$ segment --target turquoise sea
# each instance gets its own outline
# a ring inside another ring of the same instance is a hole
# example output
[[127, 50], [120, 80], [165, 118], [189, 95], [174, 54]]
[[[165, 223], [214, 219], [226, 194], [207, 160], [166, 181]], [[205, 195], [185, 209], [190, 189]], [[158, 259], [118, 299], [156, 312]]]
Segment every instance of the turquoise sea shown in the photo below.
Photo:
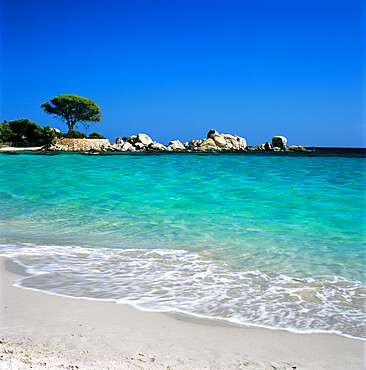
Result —
[[238, 324], [259, 326], [301, 332], [324, 331], [366, 339], [365, 288], [366, 233], [365, 210], [365, 152], [335, 150], [328, 152], [319, 150], [311, 153], [130, 153], [96, 155], [77, 153], [0, 153], [0, 254], [25, 267], [29, 274], [16, 282], [18, 286], [69, 296], [109, 300], [130, 305], [143, 310], [176, 312], [224, 320]]

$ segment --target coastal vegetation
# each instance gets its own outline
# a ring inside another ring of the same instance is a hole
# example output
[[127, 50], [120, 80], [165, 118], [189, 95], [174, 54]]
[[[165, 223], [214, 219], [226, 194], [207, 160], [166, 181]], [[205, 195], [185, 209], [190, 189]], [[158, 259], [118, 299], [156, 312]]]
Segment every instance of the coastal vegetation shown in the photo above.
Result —
[[98, 133], [94, 132], [90, 134], [89, 137], [91, 139], [106, 139], [106, 137]]
[[28, 119], [16, 119], [8, 123], [9, 128], [14, 134], [15, 141], [34, 141], [42, 136], [44, 130], [35, 122], [33, 122]]
[[42, 104], [41, 107], [47, 114], [55, 115], [59, 119], [65, 122], [69, 130], [73, 130], [76, 124], [81, 123], [87, 130], [90, 126], [90, 123], [101, 122], [101, 110], [97, 104], [93, 100], [75, 95], [69, 94], [65, 94], [63, 95], [59, 95]]
[[[39, 145], [49, 145], [57, 138], [82, 139], [86, 139], [87, 135], [82, 132], [74, 130], [70, 130], [66, 133], [63, 133], [56, 129], [49, 126], [42, 127], [36, 123], [28, 119], [21, 118], [7, 122], [5, 119], [4, 122], [0, 123], [0, 144], [3, 143], [31, 143]], [[89, 135], [88, 139], [105, 139], [105, 137], [98, 133], [94, 132]]]
[[79, 139], [83, 139], [87, 138], [87, 136], [86, 134], [79, 131], [74, 130], [71, 129], [67, 132], [69, 133], [63, 134], [61, 133], [57, 136], [59, 137], [72, 138]]
[[57, 136], [57, 132], [49, 126], [41, 127], [35, 122], [22, 118], [23, 119], [18, 119], [7, 122], [6, 120], [2, 123], [0, 123], [0, 143], [7, 142], [14, 142], [18, 143], [25, 142], [36, 142], [43, 145], [48, 143], [52, 141]]
[[[41, 107], [47, 114], [51, 114], [64, 121], [69, 129], [67, 133], [63, 133], [56, 129], [49, 126], [42, 127], [29, 119], [22, 118], [6, 122], [0, 123], [0, 143], [36, 143], [42, 145], [49, 145], [57, 138], [82, 139], [86, 139], [87, 135], [82, 132], [74, 130], [76, 124], [81, 123], [85, 128], [89, 128], [91, 122], [101, 122], [101, 111], [98, 105], [90, 99], [70, 94], [64, 94], [53, 98], [48, 102], [42, 104]], [[89, 139], [105, 139], [104, 135], [94, 132], [89, 135]]]
[[15, 135], [8, 125], [6, 120], [2, 123], [0, 123], [0, 143], [4, 142], [8, 142], [12, 141], [15, 136]]

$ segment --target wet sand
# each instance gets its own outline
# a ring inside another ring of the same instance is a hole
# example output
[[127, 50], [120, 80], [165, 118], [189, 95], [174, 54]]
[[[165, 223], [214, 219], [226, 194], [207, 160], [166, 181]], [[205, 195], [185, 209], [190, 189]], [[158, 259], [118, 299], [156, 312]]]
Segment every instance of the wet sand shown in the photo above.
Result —
[[63, 368], [78, 369], [216, 369], [365, 369], [365, 341], [357, 340], [330, 334], [295, 334], [282, 331], [257, 328], [232, 326], [218, 321], [195, 319], [172, 314], [140, 311], [127, 306], [103, 301], [69, 298], [13, 287], [12, 284], [19, 276], [15, 266], [8, 263], [6, 269], [5, 260], [0, 259], [0, 315], [1, 319], [0, 368], [29, 369]]

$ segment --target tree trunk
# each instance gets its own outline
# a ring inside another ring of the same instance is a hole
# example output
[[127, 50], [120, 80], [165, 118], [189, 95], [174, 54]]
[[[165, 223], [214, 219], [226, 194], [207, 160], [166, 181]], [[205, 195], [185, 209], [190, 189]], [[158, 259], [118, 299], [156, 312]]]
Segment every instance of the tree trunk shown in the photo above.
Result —
[[76, 123], [77, 122], [75, 122], [69, 117], [65, 119], [67, 120], [66, 122], [67, 127], [68, 125], [69, 130], [73, 130]]
[[69, 130], [73, 130], [75, 125], [75, 123], [69, 122], [70, 121], [66, 122], [66, 126], [67, 125]]

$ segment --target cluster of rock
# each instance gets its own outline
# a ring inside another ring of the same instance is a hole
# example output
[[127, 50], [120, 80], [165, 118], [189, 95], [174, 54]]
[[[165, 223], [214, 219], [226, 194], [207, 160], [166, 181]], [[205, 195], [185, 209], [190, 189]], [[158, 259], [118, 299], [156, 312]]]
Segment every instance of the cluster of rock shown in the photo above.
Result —
[[246, 140], [243, 138], [236, 135], [226, 134], [220, 134], [215, 130], [211, 129], [208, 133], [206, 139], [200, 140], [192, 140], [185, 144], [185, 149], [193, 151], [244, 151], [247, 146]]
[[268, 142], [247, 148], [248, 151], [285, 151], [306, 151], [308, 150], [304, 147], [299, 145], [296, 145], [286, 146], [287, 142], [286, 138], [282, 136], [273, 136], [272, 139], [272, 143]]
[[115, 143], [110, 143], [108, 139], [57, 139], [50, 145], [44, 148], [44, 150], [64, 151], [90, 151], [123, 152], [146, 151], [197, 151], [201, 152], [208, 151], [212, 152], [221, 151], [279, 151], [288, 150], [307, 151], [303, 146], [286, 146], [287, 142], [286, 138], [282, 136], [274, 136], [271, 143], [267, 142], [256, 146], [248, 147], [245, 138], [236, 135], [226, 134], [220, 134], [215, 130], [210, 130], [207, 135], [206, 139], [198, 140], [192, 140], [183, 144], [178, 140], [171, 141], [167, 146], [152, 140], [148, 135], [142, 133], [125, 138], [118, 137]]
[[192, 140], [183, 144], [178, 140], [171, 141], [167, 146], [154, 141], [146, 134], [140, 134], [131, 136], [125, 141], [121, 138], [117, 138], [115, 144], [110, 144], [103, 149], [110, 151], [202, 151], [241, 150], [245, 150], [246, 146], [246, 142], [245, 139], [236, 135], [224, 134], [220, 134], [214, 130], [210, 130], [206, 139], [200, 140]]
[[130, 136], [125, 142], [121, 137], [117, 138], [115, 144], [110, 145], [111, 149], [115, 151], [161, 151], [174, 150], [162, 144], [152, 140], [148, 135], [140, 133], [141, 134]]

